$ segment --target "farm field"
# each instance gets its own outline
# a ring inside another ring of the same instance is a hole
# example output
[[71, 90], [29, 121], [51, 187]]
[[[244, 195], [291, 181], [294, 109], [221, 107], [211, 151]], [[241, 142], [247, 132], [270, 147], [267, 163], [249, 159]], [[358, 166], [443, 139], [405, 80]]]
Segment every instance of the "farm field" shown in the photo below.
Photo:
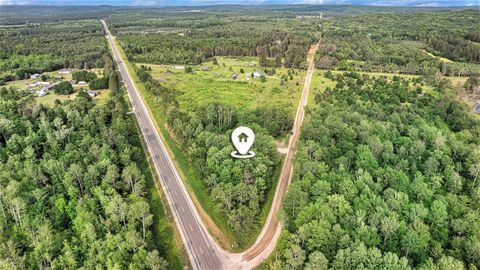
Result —
[[[275, 74], [265, 76], [264, 82], [259, 78], [252, 78], [248, 75], [258, 70], [264, 71], [265, 68], [248, 66], [250, 62], [255, 62], [257, 58], [247, 57], [238, 58], [228, 57], [216, 57], [219, 65], [214, 65], [211, 60], [200, 65], [190, 66], [193, 73], [185, 73], [185, 66], [165, 65], [137, 64], [137, 66], [143, 65], [152, 69], [151, 73], [153, 77], [163, 85], [179, 93], [178, 100], [183, 110], [193, 110], [219, 100], [226, 105], [234, 106], [240, 110], [251, 109], [266, 105], [284, 107], [288, 108], [294, 113], [304, 83], [305, 71], [297, 69], [275, 68]], [[288, 81], [281, 84], [282, 77], [288, 77]], [[234, 74], [239, 77], [233, 79]]]

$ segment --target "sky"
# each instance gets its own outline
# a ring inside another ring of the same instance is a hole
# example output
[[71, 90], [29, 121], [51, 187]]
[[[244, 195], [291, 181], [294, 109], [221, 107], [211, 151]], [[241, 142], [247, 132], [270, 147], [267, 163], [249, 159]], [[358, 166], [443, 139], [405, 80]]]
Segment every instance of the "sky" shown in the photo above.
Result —
[[382, 6], [437, 6], [441, 7], [450, 6], [480, 6], [480, 0], [0, 0], [0, 6], [3, 5], [106, 5], [129, 6], [197, 6], [206, 5], [229, 4], [257, 5], [262, 4], [342, 4], [359, 5]]

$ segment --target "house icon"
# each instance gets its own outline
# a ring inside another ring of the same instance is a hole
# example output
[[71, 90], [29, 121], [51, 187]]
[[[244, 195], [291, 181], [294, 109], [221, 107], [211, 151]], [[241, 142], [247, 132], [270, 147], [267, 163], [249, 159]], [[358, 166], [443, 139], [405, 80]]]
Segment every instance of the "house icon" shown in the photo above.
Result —
[[250, 158], [256, 155], [254, 152], [249, 150], [252, 146], [255, 139], [255, 134], [250, 128], [243, 126], [235, 128], [231, 135], [231, 141], [235, 149], [231, 154], [232, 157], [237, 158]]
[[248, 137], [245, 133], [241, 133], [238, 137], [238, 141], [241, 142], [247, 142], [248, 138]]

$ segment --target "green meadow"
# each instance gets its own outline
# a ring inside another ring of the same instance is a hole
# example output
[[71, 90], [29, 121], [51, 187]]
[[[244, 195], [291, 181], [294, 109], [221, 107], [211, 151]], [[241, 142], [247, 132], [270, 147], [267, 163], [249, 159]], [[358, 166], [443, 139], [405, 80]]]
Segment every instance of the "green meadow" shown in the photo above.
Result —
[[[200, 65], [191, 66], [192, 72], [188, 73], [184, 70], [185, 66], [163, 65], [137, 64], [138, 66], [143, 65], [150, 67], [152, 76], [165, 86], [180, 92], [178, 99], [181, 108], [188, 111], [193, 110], [198, 107], [218, 101], [236, 107], [240, 110], [245, 109], [254, 109], [259, 106], [279, 106], [291, 108], [293, 114], [300, 98], [306, 72], [304, 70], [280, 68], [275, 68], [275, 74], [265, 76], [265, 82], [260, 78], [252, 78], [247, 75], [258, 70], [265, 71], [265, 68], [259, 67], [257, 58], [249, 57], [234, 58], [230, 57], [216, 57], [218, 65], [213, 64], [213, 59]], [[256, 67], [248, 66], [252, 61], [257, 63]], [[281, 83], [283, 77], [289, 79]], [[239, 77], [233, 78], [235, 73]], [[242, 68], [245, 73], [240, 73]], [[287, 74], [290, 70], [291, 77]]]

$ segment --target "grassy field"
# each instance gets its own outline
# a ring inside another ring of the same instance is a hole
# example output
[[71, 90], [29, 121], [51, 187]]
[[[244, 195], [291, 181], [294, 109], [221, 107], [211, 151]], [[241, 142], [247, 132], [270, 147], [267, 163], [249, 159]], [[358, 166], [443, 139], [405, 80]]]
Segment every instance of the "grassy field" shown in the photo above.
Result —
[[[248, 66], [249, 62], [256, 61], [256, 58], [248, 57], [235, 58], [225, 57], [217, 57], [218, 65], [214, 65], [212, 61], [206, 62], [201, 65], [196, 66], [192, 66], [193, 72], [188, 74], [177, 66], [159, 65], [144, 65], [152, 68], [152, 76], [166, 86], [172, 88], [181, 93], [178, 98], [181, 108], [188, 111], [194, 110], [195, 108], [218, 101], [227, 104], [235, 106], [240, 110], [245, 109], [254, 109], [259, 106], [265, 105], [274, 106], [290, 107], [294, 113], [300, 97], [303, 86], [305, 74], [305, 70], [294, 70], [292, 73], [293, 80], [288, 76], [289, 80], [281, 86], [281, 80], [282, 76], [287, 76], [288, 69], [284, 68], [277, 68], [275, 74], [271, 76], [266, 75], [266, 82], [261, 82], [260, 78], [251, 78], [247, 81], [247, 75], [257, 70], [264, 70], [264, 68]], [[238, 74], [237, 80], [232, 78], [232, 74]], [[244, 69], [244, 73], [240, 73], [240, 69]], [[202, 70], [208, 67], [209, 70]]]
[[336, 83], [332, 80], [325, 77], [324, 75], [326, 71], [324, 70], [315, 70], [312, 79], [310, 87], [310, 90], [308, 98], [308, 107], [312, 108], [316, 108], [315, 99], [314, 101], [316, 91], [317, 92], [323, 92], [328, 87], [332, 88], [335, 87]]
[[[53, 106], [55, 101], [55, 100], [59, 99], [62, 102], [68, 100], [74, 99], [78, 93], [79, 92], [75, 92], [69, 95], [58, 95], [50, 91], [51, 92], [47, 95], [42, 97], [37, 97], [35, 98], [38, 103], [43, 104], [49, 106]], [[100, 105], [105, 104], [105, 103], [110, 92], [110, 90], [97, 90], [98, 95], [92, 99]]]
[[424, 50], [422, 51], [433, 58], [436, 58], [443, 62], [448, 63], [453, 63], [453, 61], [449, 59], [439, 56], [433, 55], [433, 54], [428, 52]]

